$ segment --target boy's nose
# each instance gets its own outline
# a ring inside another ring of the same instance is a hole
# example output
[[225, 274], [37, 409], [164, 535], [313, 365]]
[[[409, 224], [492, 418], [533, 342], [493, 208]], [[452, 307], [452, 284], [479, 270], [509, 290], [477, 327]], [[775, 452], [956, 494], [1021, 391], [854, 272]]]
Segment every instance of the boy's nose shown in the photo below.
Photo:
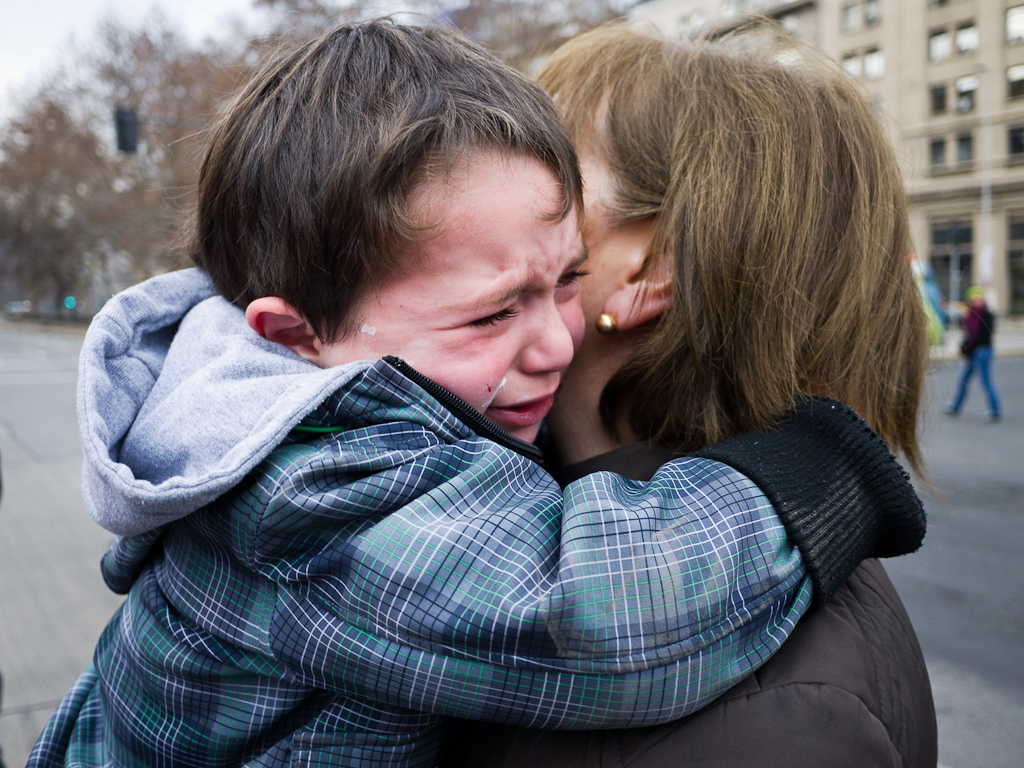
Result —
[[576, 326], [582, 327], [582, 310], [578, 307], [560, 307], [552, 306], [539, 320], [534, 339], [523, 356], [523, 368], [529, 372], [539, 373], [561, 371], [568, 367], [575, 352], [575, 342], [573, 330]]

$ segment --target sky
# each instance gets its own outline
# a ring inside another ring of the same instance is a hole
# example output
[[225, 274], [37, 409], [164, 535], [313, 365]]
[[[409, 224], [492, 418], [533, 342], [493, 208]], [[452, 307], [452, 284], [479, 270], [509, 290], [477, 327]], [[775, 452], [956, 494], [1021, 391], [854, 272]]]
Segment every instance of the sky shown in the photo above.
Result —
[[159, 7], [169, 19], [197, 41], [207, 36], [220, 37], [225, 28], [224, 20], [230, 15], [239, 15], [252, 21], [261, 18], [252, 9], [252, 0], [0, 0], [0, 117], [8, 111], [13, 91], [35, 82], [57, 66], [70, 40], [86, 41], [92, 37], [100, 20], [112, 14], [129, 23], [139, 22], [155, 5]]

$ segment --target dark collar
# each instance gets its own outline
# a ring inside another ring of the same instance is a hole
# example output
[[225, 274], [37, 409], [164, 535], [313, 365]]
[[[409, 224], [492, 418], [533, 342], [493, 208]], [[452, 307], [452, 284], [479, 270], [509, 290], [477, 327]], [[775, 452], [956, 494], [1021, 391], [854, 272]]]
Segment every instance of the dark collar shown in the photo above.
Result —
[[654, 445], [644, 442], [638, 442], [620, 447], [613, 450], [567, 466], [552, 473], [560, 485], [564, 486], [586, 475], [601, 471], [613, 471], [631, 480], [648, 481], [662, 465], [681, 455], [666, 446]]

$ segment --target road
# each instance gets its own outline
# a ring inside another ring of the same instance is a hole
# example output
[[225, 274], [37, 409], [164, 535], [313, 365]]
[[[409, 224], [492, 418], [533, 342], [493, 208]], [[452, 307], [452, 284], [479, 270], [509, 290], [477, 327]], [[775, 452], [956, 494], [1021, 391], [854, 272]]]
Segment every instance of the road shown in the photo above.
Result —
[[988, 407], [978, 381], [974, 381], [962, 413], [953, 419], [941, 413], [952, 396], [960, 366], [956, 360], [937, 364], [930, 378], [923, 444], [934, 492], [917, 482], [928, 514], [928, 533], [920, 553], [886, 562], [915, 626], [929, 667], [940, 725], [940, 762], [949, 768], [1019, 768], [1024, 765], [1024, 504], [1024, 356], [995, 360], [994, 375], [1004, 406], [1004, 421], [993, 425], [982, 423]]
[[[935, 491], [918, 482], [930, 520], [927, 537], [920, 553], [886, 562], [919, 634], [931, 674], [939, 722], [941, 765], [945, 768], [1019, 768], [1024, 762], [1024, 537], [1024, 357], [997, 359], [994, 373], [1004, 401], [1004, 421], [996, 425], [983, 425], [984, 401], [975, 387], [962, 414], [954, 420], [940, 413], [954, 386], [958, 363], [937, 362], [931, 375], [924, 436], [925, 454]], [[73, 404], [76, 361], [81, 332], [35, 329], [0, 323], [0, 451], [3, 463], [4, 495], [0, 509], [0, 620], [0, 666], [5, 682], [0, 741], [8, 768], [21, 766], [52, 708], [88, 662], [96, 638], [120, 600], [105, 590], [98, 572], [98, 559], [113, 538], [89, 521], [79, 497], [80, 458]]]

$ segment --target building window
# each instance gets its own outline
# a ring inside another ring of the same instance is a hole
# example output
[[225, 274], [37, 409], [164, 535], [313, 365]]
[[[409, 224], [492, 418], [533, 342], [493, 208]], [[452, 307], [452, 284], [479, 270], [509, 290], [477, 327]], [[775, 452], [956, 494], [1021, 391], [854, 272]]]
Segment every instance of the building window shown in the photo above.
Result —
[[934, 85], [930, 87], [930, 108], [932, 113], [941, 113], [947, 111], [947, 96], [948, 88], [944, 83], [940, 85]]
[[1024, 40], [1024, 5], [1019, 5], [1006, 9], [1006, 39], [1009, 43]]
[[861, 58], [858, 54], [852, 53], [844, 55], [841, 60], [841, 64], [843, 69], [850, 77], [859, 78], [862, 72], [862, 67]]
[[860, 29], [860, 6], [859, 2], [848, 2], [841, 7], [841, 29], [845, 32], [852, 32]]
[[1024, 126], [1016, 126], [1008, 128], [1008, 154], [1011, 160], [1017, 160], [1024, 159]]
[[956, 30], [955, 37], [955, 46], [958, 53], [962, 54], [974, 52], [979, 48], [979, 32], [977, 27], [973, 21], [959, 25]]
[[864, 4], [863, 8], [864, 14], [864, 20], [866, 25], [871, 26], [878, 24], [880, 21], [880, 0], [864, 0]]
[[973, 159], [973, 138], [971, 134], [963, 134], [958, 136], [956, 141], [957, 163], [962, 164], [970, 163]]
[[979, 81], [978, 75], [969, 75], [958, 78], [955, 82], [956, 100], [956, 111], [961, 113], [973, 110], [975, 105], [975, 96]]
[[884, 76], [885, 72], [884, 54], [878, 48], [869, 48], [864, 51], [862, 56], [859, 52], [851, 52], [842, 56], [840, 61], [843, 69], [849, 76], [856, 79], [862, 76], [866, 79], [875, 80]]
[[947, 29], [932, 31], [929, 36], [929, 42], [928, 47], [930, 60], [935, 62], [944, 60], [950, 56], [952, 52], [952, 37]]
[[677, 17], [676, 22], [676, 31], [678, 35], [685, 37], [695, 36], [707, 27], [709, 21], [707, 16], [702, 10], [697, 10], [688, 15], [684, 14]]
[[788, 13], [778, 18], [780, 24], [786, 31], [795, 36], [800, 36], [800, 17], [798, 13]]
[[972, 248], [973, 237], [971, 222], [964, 220], [933, 223], [931, 227], [931, 245], [930, 260], [940, 292], [951, 301], [959, 301], [962, 297], [962, 292], [971, 284]]
[[946, 142], [945, 138], [936, 138], [931, 140], [930, 145], [930, 163], [933, 168], [938, 168], [945, 165], [946, 157]]
[[864, 79], [873, 80], [879, 79], [884, 76], [885, 65], [884, 60], [884, 55], [879, 49], [869, 49], [864, 53], [863, 64]]
[[1015, 65], [1007, 68], [1006, 73], [1008, 90], [1007, 92], [1008, 98], [1013, 99], [1024, 96], [1024, 65]]

